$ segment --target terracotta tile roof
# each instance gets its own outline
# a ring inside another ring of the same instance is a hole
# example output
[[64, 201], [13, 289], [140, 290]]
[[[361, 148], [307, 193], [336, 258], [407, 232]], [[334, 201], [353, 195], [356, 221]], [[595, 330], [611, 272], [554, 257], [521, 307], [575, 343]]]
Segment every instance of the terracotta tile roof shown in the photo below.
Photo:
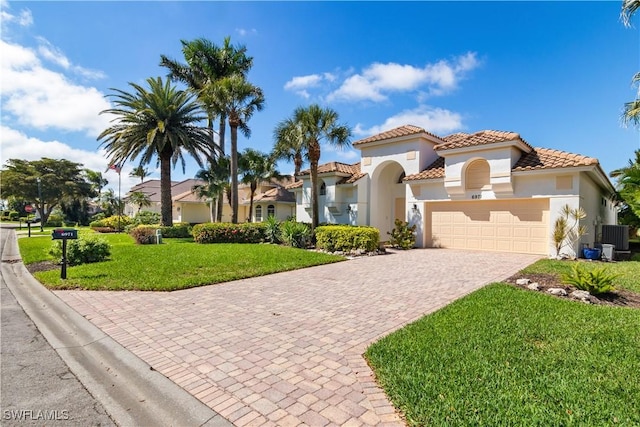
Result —
[[484, 145], [509, 141], [520, 141], [530, 148], [533, 149], [518, 133], [506, 131], [487, 130], [483, 130], [472, 134], [462, 133], [462, 132], [449, 135], [443, 138], [444, 142], [435, 146], [435, 150], [444, 150], [467, 147]]
[[295, 195], [286, 189], [282, 187], [278, 187], [269, 190], [261, 194], [257, 195], [254, 199], [254, 203], [258, 201], [263, 202], [268, 202], [266, 201], [275, 202], [288, 202], [295, 203], [296, 201]]
[[[352, 175], [360, 172], [360, 163], [348, 164], [343, 163], [334, 161], [334, 162], [325, 163], [318, 166], [318, 174], [335, 172], [340, 173]], [[310, 169], [307, 169], [300, 172], [299, 176], [306, 175], [310, 175]]]
[[298, 181], [294, 182], [290, 184], [285, 187], [286, 189], [290, 189], [301, 188], [303, 185], [302, 179]]
[[440, 137], [427, 131], [423, 128], [412, 125], [404, 125], [363, 139], [353, 142], [353, 146], [385, 140], [399, 137], [422, 133], [425, 133], [436, 138], [441, 139]]
[[512, 169], [514, 171], [521, 171], [558, 168], [574, 167], [594, 165], [598, 165], [598, 160], [594, 158], [589, 157], [557, 150], [542, 148], [536, 148], [529, 153], [522, 155]]
[[[522, 171], [587, 166], [598, 164], [598, 160], [594, 158], [589, 157], [557, 150], [542, 148], [534, 148], [531, 152], [523, 154], [513, 167], [511, 171]], [[410, 181], [441, 178], [444, 177], [444, 158], [440, 157], [418, 174], [407, 175], [403, 181]]]
[[368, 174], [360, 172], [353, 175], [349, 178], [343, 181], [344, 182], [340, 182], [337, 184], [350, 184], [354, 183], [358, 180]]
[[409, 175], [404, 178], [404, 181], [408, 181], [430, 179], [440, 178], [444, 177], [444, 166], [445, 166], [443, 157], [438, 157], [437, 159], [421, 172], [416, 174]]

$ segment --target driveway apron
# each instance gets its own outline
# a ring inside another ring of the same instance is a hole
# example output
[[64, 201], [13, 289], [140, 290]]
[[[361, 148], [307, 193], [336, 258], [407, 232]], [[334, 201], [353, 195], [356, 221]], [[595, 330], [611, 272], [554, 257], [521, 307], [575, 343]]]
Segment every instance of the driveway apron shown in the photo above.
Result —
[[479, 252], [437, 249], [419, 249], [380, 256], [365, 257], [329, 265], [173, 292], [146, 292], [56, 291], [59, 297], [122, 345], [237, 426], [264, 425], [284, 426], [367, 425], [404, 425], [380, 387], [362, 355], [371, 343], [397, 329], [491, 282], [503, 280], [539, 258], [533, 255]]

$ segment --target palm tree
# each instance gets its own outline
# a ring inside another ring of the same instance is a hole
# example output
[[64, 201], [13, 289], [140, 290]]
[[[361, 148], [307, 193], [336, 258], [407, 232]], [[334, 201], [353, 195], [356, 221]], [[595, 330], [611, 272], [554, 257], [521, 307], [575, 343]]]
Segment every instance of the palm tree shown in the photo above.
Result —
[[[205, 184], [195, 185], [192, 189], [199, 198], [210, 200], [210, 219], [213, 223], [216, 218], [215, 212], [221, 211], [224, 192], [229, 187], [230, 167], [229, 157], [219, 157], [210, 163], [208, 169], [201, 169], [196, 173], [195, 177], [200, 180], [205, 181]], [[214, 209], [215, 206], [220, 206], [220, 209]]]
[[635, 159], [628, 162], [628, 166], [614, 170], [610, 174], [611, 177], [618, 178], [617, 185], [619, 194], [632, 211], [640, 218], [640, 150], [635, 150]]
[[141, 179], [141, 183], [143, 183], [145, 178], [150, 175], [150, 174], [147, 168], [145, 168], [141, 165], [139, 165], [132, 170], [129, 175], [131, 177], [138, 177]]
[[[289, 127], [292, 122], [297, 124], [300, 128], [303, 144], [303, 151], [306, 155], [310, 164], [311, 190], [312, 214], [312, 229], [316, 228], [319, 222], [318, 193], [318, 165], [321, 154], [321, 143], [322, 141], [341, 148], [350, 145], [351, 130], [348, 126], [338, 124], [338, 113], [329, 108], [323, 108], [316, 104], [307, 107], [300, 107], [295, 110], [291, 119], [287, 119], [279, 124], [276, 129]], [[276, 144], [281, 142], [279, 139]]]
[[242, 174], [242, 183], [250, 185], [250, 200], [249, 219], [250, 223], [253, 212], [253, 202], [256, 190], [260, 182], [264, 181], [268, 181], [274, 178], [280, 178], [283, 176], [276, 170], [275, 158], [257, 150], [250, 148], [246, 148], [240, 155], [238, 160], [240, 173]]
[[294, 181], [296, 181], [302, 167], [304, 161], [303, 157], [304, 153], [304, 142], [301, 125], [290, 118], [284, 120], [277, 125], [274, 131], [274, 138], [276, 142], [273, 150], [273, 154], [276, 159], [281, 159], [294, 162]]
[[[640, 72], [637, 72], [632, 79], [632, 85], [638, 85], [638, 92], [635, 100], [625, 103], [622, 115], [622, 122], [626, 125], [632, 123], [636, 126], [640, 126]], [[622, 6], [621, 17], [624, 25], [627, 27], [631, 27], [631, 19], [635, 12], [637, 12], [640, 8], [640, 0], [622, 0]]]
[[[197, 96], [207, 112], [208, 126], [211, 131], [213, 146], [219, 156], [225, 156], [226, 111], [217, 109], [215, 104], [207, 96], [211, 86], [223, 78], [236, 74], [246, 75], [253, 65], [253, 58], [246, 55], [247, 48], [243, 45], [235, 46], [231, 44], [230, 37], [226, 37], [221, 48], [203, 37], [190, 41], [182, 40], [182, 51], [187, 64], [170, 59], [162, 54], [160, 65], [169, 69], [169, 78], [185, 83]], [[216, 115], [219, 116], [218, 145], [214, 140], [213, 122]], [[218, 204], [217, 218], [220, 222], [222, 215], [222, 204]], [[223, 194], [218, 194], [218, 199], [223, 199]]]
[[262, 90], [258, 87], [251, 84], [239, 73], [221, 80], [207, 90], [207, 98], [215, 107], [217, 111], [223, 112], [227, 115], [231, 133], [231, 153], [230, 158], [231, 180], [231, 191], [232, 223], [237, 223], [238, 211], [238, 153], [237, 149], [238, 129], [240, 129], [247, 138], [251, 133], [247, 123], [255, 111], [262, 111], [265, 102]]
[[162, 225], [168, 226], [172, 225], [171, 169], [180, 159], [184, 172], [185, 164], [183, 152], [190, 154], [202, 168], [203, 163], [200, 156], [210, 157], [210, 135], [207, 129], [197, 125], [206, 118], [190, 93], [173, 87], [168, 79], [165, 83], [161, 77], [147, 79], [148, 90], [134, 83], [129, 83], [134, 89], [134, 94], [116, 89], [111, 89], [116, 92], [107, 96], [113, 97], [115, 107], [101, 112], [114, 115], [113, 124], [99, 135], [98, 140], [102, 141], [100, 145], [104, 146], [112, 164], [121, 164], [128, 160], [132, 160], [140, 156], [140, 165], [149, 164], [155, 156], [160, 166], [161, 196], [161, 215]]
[[138, 207], [137, 212], [138, 213], [141, 211], [142, 207], [147, 207], [151, 206], [151, 202], [149, 196], [143, 192], [139, 191], [134, 191], [129, 194], [128, 199], [129, 202]]
[[98, 195], [99, 199], [102, 193], [102, 189], [109, 183], [107, 179], [103, 177], [102, 173], [98, 171], [94, 171], [89, 169], [84, 170], [87, 180], [91, 185], [92, 190], [94, 190]]

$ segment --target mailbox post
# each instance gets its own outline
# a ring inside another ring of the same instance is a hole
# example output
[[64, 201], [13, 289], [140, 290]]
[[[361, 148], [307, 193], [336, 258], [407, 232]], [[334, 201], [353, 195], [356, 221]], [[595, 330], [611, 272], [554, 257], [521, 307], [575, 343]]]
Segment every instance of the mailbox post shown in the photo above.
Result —
[[77, 230], [70, 228], [60, 228], [52, 230], [52, 240], [62, 240], [62, 258], [61, 275], [61, 279], [66, 279], [67, 277], [66, 273], [67, 261], [66, 255], [67, 253], [67, 239], [77, 239]]

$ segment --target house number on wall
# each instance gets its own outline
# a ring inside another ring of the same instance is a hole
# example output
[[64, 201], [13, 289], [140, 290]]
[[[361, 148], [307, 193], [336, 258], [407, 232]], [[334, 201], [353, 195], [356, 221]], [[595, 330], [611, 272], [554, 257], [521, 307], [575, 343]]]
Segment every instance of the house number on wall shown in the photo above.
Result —
[[473, 194], [471, 197], [471, 199], [478, 200], [476, 199], [481, 199], [481, 194]]

